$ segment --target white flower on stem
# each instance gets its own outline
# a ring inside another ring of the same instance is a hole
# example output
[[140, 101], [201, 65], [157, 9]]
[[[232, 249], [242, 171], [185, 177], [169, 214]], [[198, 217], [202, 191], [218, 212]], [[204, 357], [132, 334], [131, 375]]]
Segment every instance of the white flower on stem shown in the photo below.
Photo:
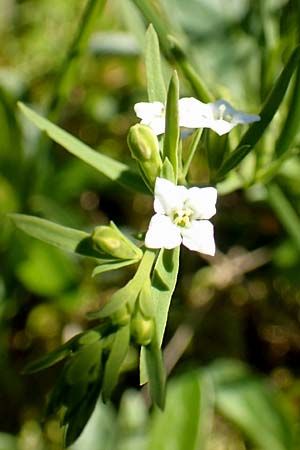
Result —
[[194, 98], [184, 98], [180, 100], [180, 106], [181, 118], [180, 125], [190, 128], [209, 128], [216, 132], [217, 134], [222, 135], [227, 133], [238, 124], [249, 124], [260, 120], [260, 116], [251, 114], [247, 114], [233, 108], [228, 102], [221, 100], [211, 103], [205, 104]]
[[209, 220], [216, 212], [217, 190], [212, 187], [201, 188], [193, 187], [189, 189], [183, 186], [178, 186], [167, 180], [162, 178], [157, 178], [155, 185], [154, 215], [151, 219], [148, 230], [145, 237], [145, 245], [149, 248], [162, 248], [171, 249], [180, 245], [181, 243], [191, 250], [210, 255], [215, 255], [215, 246], [213, 225]]
[[[260, 116], [251, 114], [247, 114], [235, 109], [227, 102], [223, 100], [219, 100], [215, 102], [206, 104], [192, 97], [180, 99], [178, 104], [179, 112], [179, 126], [187, 128], [209, 128], [221, 135], [228, 133], [234, 127], [239, 124], [248, 124], [260, 120]], [[158, 135], [165, 132], [165, 106], [159, 102], [148, 103], [146, 102], [136, 103], [134, 108], [137, 116], [142, 119], [140, 123], [150, 126], [155, 134]]]
[[[142, 102], [135, 104], [134, 109], [137, 117], [141, 119], [141, 124], [149, 126], [156, 135], [164, 134], [165, 130], [165, 107], [163, 103], [159, 102]], [[205, 104], [194, 98], [181, 98], [178, 103], [179, 113], [179, 126], [187, 128], [199, 128], [199, 111], [202, 105], [205, 107]]]

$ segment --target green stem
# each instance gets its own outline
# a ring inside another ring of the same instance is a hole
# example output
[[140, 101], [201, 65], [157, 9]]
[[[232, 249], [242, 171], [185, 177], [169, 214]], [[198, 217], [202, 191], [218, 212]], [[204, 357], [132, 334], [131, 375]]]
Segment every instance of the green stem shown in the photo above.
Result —
[[270, 183], [267, 187], [268, 194], [268, 198], [269, 202], [283, 226], [286, 230], [292, 239], [295, 245], [300, 253], [300, 219], [293, 207], [288, 200], [283, 192], [278, 185], [274, 183]]
[[157, 2], [149, 0], [132, 0], [136, 7], [141, 13], [148, 23], [152, 23], [158, 35], [162, 52], [167, 60], [172, 64], [177, 64], [190, 84], [197, 97], [204, 102], [209, 102], [213, 101], [213, 97], [207, 88], [197, 72], [192, 65], [187, 55], [174, 38], [174, 32], [171, 28], [167, 20], [168, 15], [163, 10], [162, 6], [157, 7]]
[[203, 129], [197, 129], [193, 137], [193, 139], [190, 146], [189, 147], [188, 151], [188, 155], [183, 167], [181, 175], [181, 180], [185, 179], [188, 173], [189, 168], [196, 151], [198, 147], [199, 142], [202, 135]]

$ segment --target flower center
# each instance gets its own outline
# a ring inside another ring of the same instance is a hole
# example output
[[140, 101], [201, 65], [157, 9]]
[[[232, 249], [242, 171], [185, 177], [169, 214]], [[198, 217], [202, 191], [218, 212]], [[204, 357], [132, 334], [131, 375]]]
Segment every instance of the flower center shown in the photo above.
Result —
[[191, 218], [194, 213], [194, 211], [187, 207], [185, 208], [175, 208], [172, 212], [171, 217], [174, 224], [180, 227], [187, 228], [191, 226]]
[[155, 114], [156, 117], [160, 118], [164, 118], [165, 116], [165, 108], [166, 107], [162, 106], [161, 107]]
[[231, 115], [227, 113], [226, 115], [226, 105], [224, 104], [220, 104], [222, 105], [219, 105], [215, 114], [215, 119], [218, 120], [224, 120], [228, 122], [231, 122], [233, 118], [232, 115]]

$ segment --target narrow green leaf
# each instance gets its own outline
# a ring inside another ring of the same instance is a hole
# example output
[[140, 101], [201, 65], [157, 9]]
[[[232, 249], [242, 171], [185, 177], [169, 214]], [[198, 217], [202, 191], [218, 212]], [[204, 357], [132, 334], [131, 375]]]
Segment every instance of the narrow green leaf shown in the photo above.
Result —
[[[179, 246], [171, 250], [161, 249], [154, 268], [152, 279], [152, 296], [154, 307], [154, 313], [156, 328], [158, 345], [161, 347], [168, 316], [169, 309], [173, 293], [176, 285], [179, 266], [180, 247]], [[148, 379], [147, 371], [145, 361], [145, 353], [142, 347], [140, 358], [140, 385], [147, 383]]]
[[165, 84], [162, 73], [161, 64], [161, 60], [158, 37], [152, 25], [150, 25], [147, 31], [146, 36], [146, 50], [145, 54], [146, 64], [147, 82], [148, 96], [149, 102], [159, 101], [165, 104], [166, 98], [166, 91]]
[[52, 366], [66, 358], [70, 353], [71, 349], [64, 345], [55, 350], [51, 352], [39, 359], [29, 364], [23, 369], [22, 373], [27, 374], [36, 372]]
[[300, 253], [300, 218], [284, 193], [277, 184], [273, 183], [269, 183], [267, 186], [268, 200], [270, 204], [275, 212], [278, 218], [288, 233], [293, 241], [295, 246]]
[[287, 414], [283, 414], [282, 407], [278, 393], [267, 384], [265, 380], [251, 374], [246, 367], [233, 361], [231, 363], [232, 369], [230, 372], [230, 362], [226, 361], [220, 361], [212, 365], [212, 373], [215, 385], [216, 393], [216, 405], [221, 414], [234, 423], [255, 443], [257, 447], [263, 450], [294, 450], [293, 435], [293, 429]]
[[101, 332], [94, 330], [89, 330], [89, 331], [81, 333], [75, 336], [67, 342], [56, 349], [35, 361], [25, 366], [22, 373], [33, 373], [42, 370], [51, 366], [64, 359], [71, 353], [77, 350], [80, 346], [87, 345], [99, 340], [101, 336]]
[[107, 262], [112, 260], [106, 257], [93, 249], [91, 240], [89, 234], [82, 231], [63, 226], [38, 217], [20, 214], [10, 214], [9, 217], [13, 220], [17, 227], [32, 236], [49, 244], [67, 251], [73, 252], [83, 256], [91, 257], [101, 262]]
[[110, 351], [109, 356], [105, 364], [103, 379], [102, 390], [102, 396], [104, 403], [109, 399], [114, 388], [117, 383], [121, 366], [128, 352], [130, 341], [130, 326], [128, 325], [120, 328], [117, 332]]
[[280, 135], [277, 140], [275, 150], [275, 154], [277, 157], [282, 155], [289, 150], [293, 143], [295, 136], [299, 132], [300, 128], [300, 67], [298, 67], [293, 88], [290, 99], [290, 104], [288, 108], [288, 113]]
[[204, 102], [209, 102], [213, 101], [212, 96], [206, 87], [203, 81], [191, 63], [185, 52], [177, 41], [177, 38], [174, 38], [174, 23], [171, 27], [169, 22], [170, 12], [163, 9], [161, 2], [145, 0], [132, 0], [147, 22], [152, 24], [158, 36], [162, 52], [166, 58], [171, 64], [175, 64], [180, 68], [186, 79], [189, 82], [197, 97]]
[[159, 346], [161, 346], [167, 321], [169, 309], [173, 293], [176, 285], [179, 266], [180, 245], [173, 250], [162, 249], [159, 254], [157, 261], [155, 265], [152, 280], [152, 289], [153, 301], [155, 305], [155, 319]]
[[187, 157], [185, 161], [182, 170], [181, 179], [182, 183], [184, 181], [186, 177], [193, 158], [198, 147], [203, 131], [203, 129], [197, 129], [194, 134], [191, 142], [188, 149], [187, 150]]
[[78, 406], [72, 410], [72, 414], [69, 414], [67, 427], [65, 437], [65, 446], [67, 447], [71, 445], [79, 436], [83, 430], [89, 419], [94, 409], [99, 397], [101, 385], [100, 382], [91, 385], [86, 395]]
[[54, 386], [50, 393], [45, 412], [47, 416], [50, 416], [56, 414], [64, 404], [65, 387], [66, 385], [65, 377], [68, 367], [68, 362], [67, 362], [59, 374]]
[[159, 38], [160, 44], [164, 53], [170, 57], [170, 53], [168, 37], [167, 37], [170, 31], [169, 29], [169, 25], [166, 20], [166, 15], [162, 8], [162, 4], [156, 4], [154, 8], [153, 3], [148, 0], [132, 0], [132, 1], [141, 13], [146, 20], [148, 24], [153, 24], [155, 30]]
[[165, 131], [163, 151], [163, 155], [169, 159], [173, 168], [175, 176], [175, 180], [177, 180], [178, 172], [178, 149], [180, 133], [179, 124], [178, 99], [179, 101], [179, 83], [178, 76], [176, 72], [174, 72], [169, 84], [168, 92], [167, 96], [166, 113], [166, 127]]
[[251, 145], [245, 145], [235, 149], [225, 160], [221, 167], [218, 171], [216, 176], [216, 180], [221, 180], [225, 175], [239, 164], [248, 154], [251, 149]]
[[66, 374], [66, 380], [68, 384], [76, 385], [76, 384], [93, 382], [98, 378], [99, 372], [101, 366], [102, 344], [100, 340], [99, 340], [87, 345], [82, 346], [72, 357], [68, 370]]
[[137, 298], [139, 292], [136, 288], [136, 286], [132, 279], [125, 286], [114, 293], [109, 300], [103, 307], [96, 311], [89, 312], [87, 315], [88, 319], [92, 320], [102, 318], [108, 317], [119, 309], [124, 306], [129, 302]]
[[143, 346], [144, 351], [147, 371], [149, 379], [150, 394], [152, 399], [153, 403], [157, 405], [160, 409], [164, 409], [165, 402], [165, 398], [166, 378], [163, 360], [162, 353], [157, 341], [156, 337], [154, 337], [150, 344], [144, 348]]
[[203, 414], [207, 411], [203, 410], [201, 404], [202, 396], [202, 392], [205, 387], [201, 385], [201, 380], [197, 372], [187, 372], [186, 374], [171, 380], [168, 384], [165, 411], [154, 410], [150, 423], [149, 442], [146, 450], [164, 450], [168, 449], [181, 450], [205, 450], [200, 439], [201, 427], [206, 418]]
[[299, 65], [300, 57], [300, 46], [297, 46], [291, 55], [269, 94], [260, 112], [261, 120], [252, 124], [242, 138], [236, 149], [234, 151], [225, 161], [217, 175], [218, 181], [225, 176], [227, 172], [234, 168], [239, 162], [247, 156], [247, 155], [257, 143], [270, 123], [278, 109], [284, 97], [293, 74], [296, 69]]
[[26, 117], [30, 120], [40, 129], [46, 132], [48, 136], [63, 147], [68, 151], [94, 168], [112, 180], [124, 187], [131, 190], [147, 193], [147, 189], [138, 175], [130, 170], [128, 166], [105, 155], [100, 154], [70, 134], [41, 116], [20, 102], [19, 107]]
[[122, 261], [116, 260], [118, 261], [111, 261], [110, 263], [104, 264], [104, 263], [96, 267], [95, 268], [92, 273], [92, 277], [94, 277], [98, 275], [111, 270], [116, 270], [125, 267], [129, 265], [135, 264], [138, 261], [134, 260], [128, 260]]
[[140, 263], [136, 273], [133, 278], [123, 287], [113, 294], [111, 298], [106, 305], [99, 310], [87, 314], [88, 318], [93, 319], [102, 318], [107, 317], [115, 312], [120, 308], [127, 304], [132, 306], [135, 302], [143, 285], [144, 281], [149, 275], [151, 271], [152, 267], [156, 254], [157, 253], [151, 250], [146, 250]]

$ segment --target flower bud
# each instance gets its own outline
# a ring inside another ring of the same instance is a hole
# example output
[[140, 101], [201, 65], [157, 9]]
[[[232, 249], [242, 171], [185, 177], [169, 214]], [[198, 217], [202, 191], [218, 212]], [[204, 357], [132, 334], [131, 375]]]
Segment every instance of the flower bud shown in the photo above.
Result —
[[142, 173], [151, 188], [153, 188], [157, 176], [159, 176], [162, 163], [159, 151], [159, 145], [157, 137], [153, 132], [150, 127], [140, 124], [136, 124], [130, 128], [128, 135], [127, 141], [133, 158], [137, 160]]
[[111, 320], [113, 325], [122, 326], [124, 326], [128, 324], [130, 320], [131, 316], [129, 311], [127, 307], [127, 305], [125, 305], [111, 315]]
[[112, 257], [124, 260], [139, 260], [142, 256], [142, 251], [137, 247], [123, 235], [115, 225], [111, 222], [109, 226], [99, 226], [95, 228], [93, 232], [91, 237], [93, 244], [94, 249], [98, 251], [112, 256]]
[[154, 326], [153, 319], [145, 319], [142, 314], [138, 311], [134, 317], [131, 322], [131, 335], [136, 343], [144, 346], [149, 345], [153, 337], [154, 330]]

